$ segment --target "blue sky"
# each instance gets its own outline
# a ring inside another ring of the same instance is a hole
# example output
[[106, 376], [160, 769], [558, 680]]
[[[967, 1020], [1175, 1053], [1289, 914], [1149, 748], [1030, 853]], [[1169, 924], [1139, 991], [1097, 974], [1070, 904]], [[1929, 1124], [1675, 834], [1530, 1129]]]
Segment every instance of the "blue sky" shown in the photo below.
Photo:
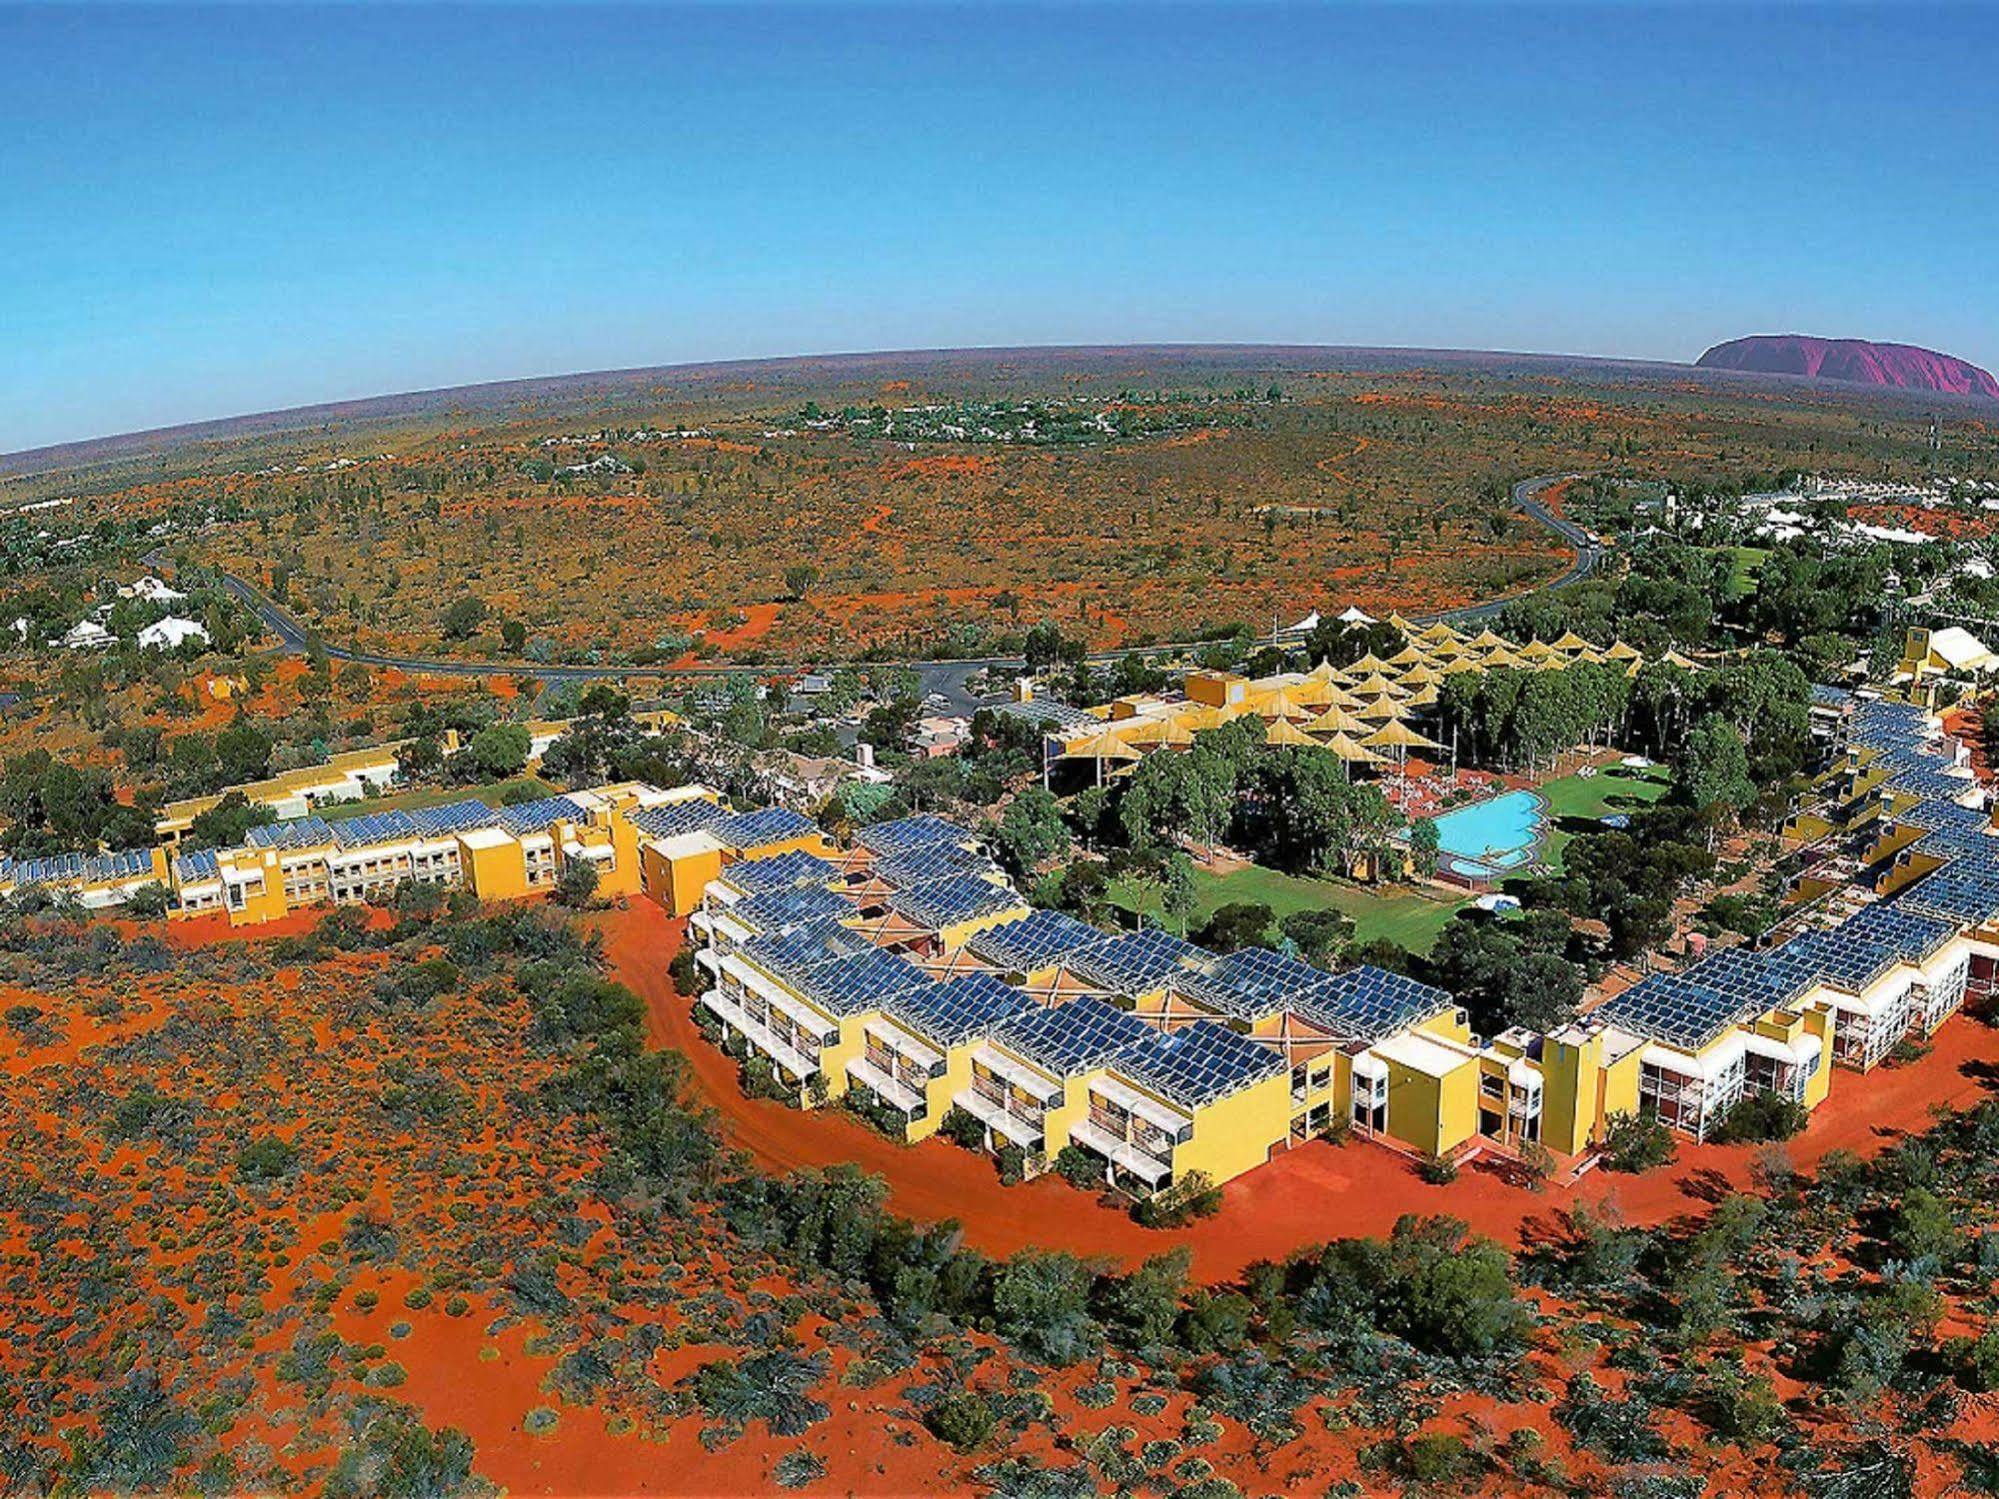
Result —
[[1991, 64], [1999, 54], [1999, 7], [1740, 5], [842, 5], [170, 5], [0, 9], [0, 451], [184, 420], [485, 379], [696, 359], [902, 347], [1162, 340], [1317, 342], [1506, 348], [1690, 359], [1721, 337], [1776, 330], [1902, 339], [1999, 362], [1999, 154], [1991, 149]]

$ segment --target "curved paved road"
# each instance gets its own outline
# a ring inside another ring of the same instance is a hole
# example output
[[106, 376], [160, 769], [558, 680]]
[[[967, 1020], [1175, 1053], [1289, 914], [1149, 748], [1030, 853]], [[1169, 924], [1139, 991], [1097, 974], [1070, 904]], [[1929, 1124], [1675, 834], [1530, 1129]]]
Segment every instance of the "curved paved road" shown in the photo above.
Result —
[[[230, 573], [220, 574], [225, 589], [251, 609], [289, 654], [307, 654], [316, 644], [330, 659], [421, 674], [475, 677], [520, 672], [551, 684], [652, 677], [724, 676], [745, 669], [730, 664], [705, 664], [681, 668], [553, 665], [524, 662], [480, 662], [368, 652], [328, 642], [248, 582]], [[1592, 576], [1599, 566], [1605, 550], [1580, 527], [1553, 514], [1539, 500], [1540, 493], [1574, 475], [1548, 475], [1523, 480], [1512, 488], [1512, 499], [1518, 510], [1574, 547], [1576, 559], [1565, 573], [1531, 592], [1559, 589]], [[968, 710], [980, 701], [966, 689], [970, 677], [992, 668], [1021, 666], [1020, 658], [997, 656], [951, 660], [914, 660], [868, 663], [906, 667], [917, 674], [926, 693], [939, 693], [959, 709]], [[1491, 618], [1522, 594], [1416, 618], [1420, 623], [1436, 619], [1467, 622]], [[1168, 642], [1096, 652], [1089, 659], [1103, 664], [1133, 654], [1195, 648], [1200, 642]], [[756, 671], [802, 671], [828, 663], [761, 664]], [[145, 559], [153, 566], [161, 565], [159, 552]]]

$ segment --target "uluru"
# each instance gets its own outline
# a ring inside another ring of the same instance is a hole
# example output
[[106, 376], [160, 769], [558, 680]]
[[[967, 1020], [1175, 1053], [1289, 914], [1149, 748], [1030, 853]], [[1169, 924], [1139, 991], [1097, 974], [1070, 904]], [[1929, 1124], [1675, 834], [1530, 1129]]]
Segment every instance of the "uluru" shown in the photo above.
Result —
[[1703, 352], [1696, 366], [1747, 372], [1787, 374], [1858, 384], [1971, 395], [1999, 401], [1999, 383], [1988, 371], [1954, 356], [1916, 346], [1857, 339], [1834, 339], [1790, 334], [1750, 336], [1720, 343]]

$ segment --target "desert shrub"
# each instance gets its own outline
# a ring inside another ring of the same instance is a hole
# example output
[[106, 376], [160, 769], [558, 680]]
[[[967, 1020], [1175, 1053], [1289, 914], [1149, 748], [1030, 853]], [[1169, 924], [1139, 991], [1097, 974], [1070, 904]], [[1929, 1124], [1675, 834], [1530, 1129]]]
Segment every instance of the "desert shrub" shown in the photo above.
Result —
[[956, 1390], [944, 1396], [923, 1413], [924, 1424], [936, 1437], [962, 1452], [982, 1446], [992, 1435], [998, 1423], [998, 1417], [990, 1402], [983, 1394], [970, 1390]]
[[1455, 1160], [1447, 1156], [1438, 1156], [1425, 1159], [1418, 1168], [1418, 1173], [1423, 1181], [1432, 1185], [1450, 1185], [1458, 1180], [1459, 1168]]
[[67, 1466], [74, 1487], [82, 1491], [165, 1491], [174, 1472], [189, 1459], [189, 1444], [197, 1432], [195, 1419], [174, 1400], [151, 1369], [139, 1369], [110, 1391], [98, 1408], [98, 1432], [74, 1436]]
[[1367, 1325], [1402, 1338], [1423, 1352], [1450, 1357], [1480, 1357], [1521, 1347], [1532, 1317], [1516, 1295], [1507, 1254], [1490, 1240], [1470, 1238], [1467, 1226], [1456, 1219], [1403, 1216], [1387, 1241], [1368, 1239], [1342, 1240], [1288, 1262], [1289, 1285], [1277, 1291], [1305, 1324], [1330, 1330]]
[[1084, 1190], [1099, 1190], [1104, 1186], [1106, 1179], [1104, 1163], [1096, 1154], [1074, 1145], [1065, 1145], [1058, 1153], [1053, 1164], [1057, 1174], [1072, 1185]]
[[554, 1432], [560, 1426], [560, 1413], [554, 1409], [549, 1407], [536, 1407], [528, 1412], [523, 1419], [523, 1428], [530, 1436], [541, 1436]]
[[824, 1460], [808, 1449], [800, 1448], [786, 1453], [776, 1463], [773, 1470], [773, 1480], [779, 1487], [789, 1489], [806, 1487], [824, 1477], [828, 1468]]
[[975, 1151], [982, 1151], [985, 1147], [985, 1126], [978, 1118], [960, 1106], [953, 1105], [940, 1122], [938, 1133], [956, 1144]]
[[696, 961], [695, 951], [683, 947], [669, 962], [668, 971], [677, 993], [686, 998], [693, 999], [706, 992], [713, 984], [712, 975]]
[[1003, 1142], [994, 1153], [1000, 1178], [1003, 1183], [1009, 1185], [1017, 1184], [1024, 1179], [1026, 1172], [1027, 1152], [1020, 1146], [1011, 1142]]
[[471, 1473], [474, 1451], [471, 1440], [453, 1428], [433, 1433], [406, 1411], [394, 1408], [375, 1417], [358, 1440], [346, 1447], [324, 1487], [328, 1499], [448, 1499], [473, 1488]]
[[722, 1359], [702, 1365], [691, 1378], [692, 1389], [703, 1411], [738, 1430], [753, 1420], [762, 1420], [773, 1436], [796, 1436], [829, 1416], [828, 1408], [809, 1394], [826, 1370], [824, 1356], [804, 1357], [788, 1349], [775, 1349], [743, 1359]]
[[298, 1148], [279, 1136], [259, 1136], [239, 1151], [236, 1160], [237, 1172], [246, 1180], [257, 1182], [273, 1181], [287, 1175], [299, 1160]]
[[1195, 1171], [1158, 1193], [1135, 1201], [1131, 1216], [1142, 1226], [1153, 1228], [1176, 1228], [1215, 1215], [1222, 1207], [1222, 1193], [1204, 1173]]
[[1717, 1143], [1754, 1143], [1786, 1140], [1798, 1134], [1809, 1121], [1809, 1110], [1800, 1102], [1768, 1090], [1742, 1096], [1724, 1115], [1709, 1135]]
[[1653, 1425], [1651, 1407], [1636, 1395], [1626, 1400], [1613, 1399], [1585, 1372], [1572, 1377], [1563, 1400], [1555, 1407], [1555, 1417], [1580, 1444], [1591, 1448], [1613, 1463], [1654, 1461], [1666, 1455], [1668, 1445]]
[[1927, 1188], [1919, 1186], [1909, 1189], [1886, 1219], [1883, 1236], [1889, 1248], [1904, 1260], [1931, 1258], [1948, 1261], [1954, 1259], [1962, 1249], [1963, 1238], [1945, 1202]]
[[1605, 1169], [1634, 1174], [1669, 1164], [1676, 1155], [1677, 1146], [1670, 1129], [1658, 1120], [1634, 1114], [1619, 1114], [1609, 1122], [1602, 1148], [1602, 1163]]
[[995, 1268], [992, 1287], [992, 1307], [997, 1330], [1033, 1358], [1055, 1365], [1068, 1365], [1096, 1355], [1103, 1347], [1104, 1329], [1089, 1313], [1094, 1268], [1069, 1253], [1023, 1250]]

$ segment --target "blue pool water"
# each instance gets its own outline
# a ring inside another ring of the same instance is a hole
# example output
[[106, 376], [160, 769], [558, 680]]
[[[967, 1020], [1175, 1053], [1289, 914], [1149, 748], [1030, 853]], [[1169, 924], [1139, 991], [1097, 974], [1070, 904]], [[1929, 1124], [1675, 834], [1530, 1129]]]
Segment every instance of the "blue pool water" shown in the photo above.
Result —
[[1522, 867], [1532, 860], [1545, 823], [1545, 801], [1534, 791], [1519, 790], [1442, 814], [1434, 818], [1445, 868], [1473, 879], [1490, 879]]

